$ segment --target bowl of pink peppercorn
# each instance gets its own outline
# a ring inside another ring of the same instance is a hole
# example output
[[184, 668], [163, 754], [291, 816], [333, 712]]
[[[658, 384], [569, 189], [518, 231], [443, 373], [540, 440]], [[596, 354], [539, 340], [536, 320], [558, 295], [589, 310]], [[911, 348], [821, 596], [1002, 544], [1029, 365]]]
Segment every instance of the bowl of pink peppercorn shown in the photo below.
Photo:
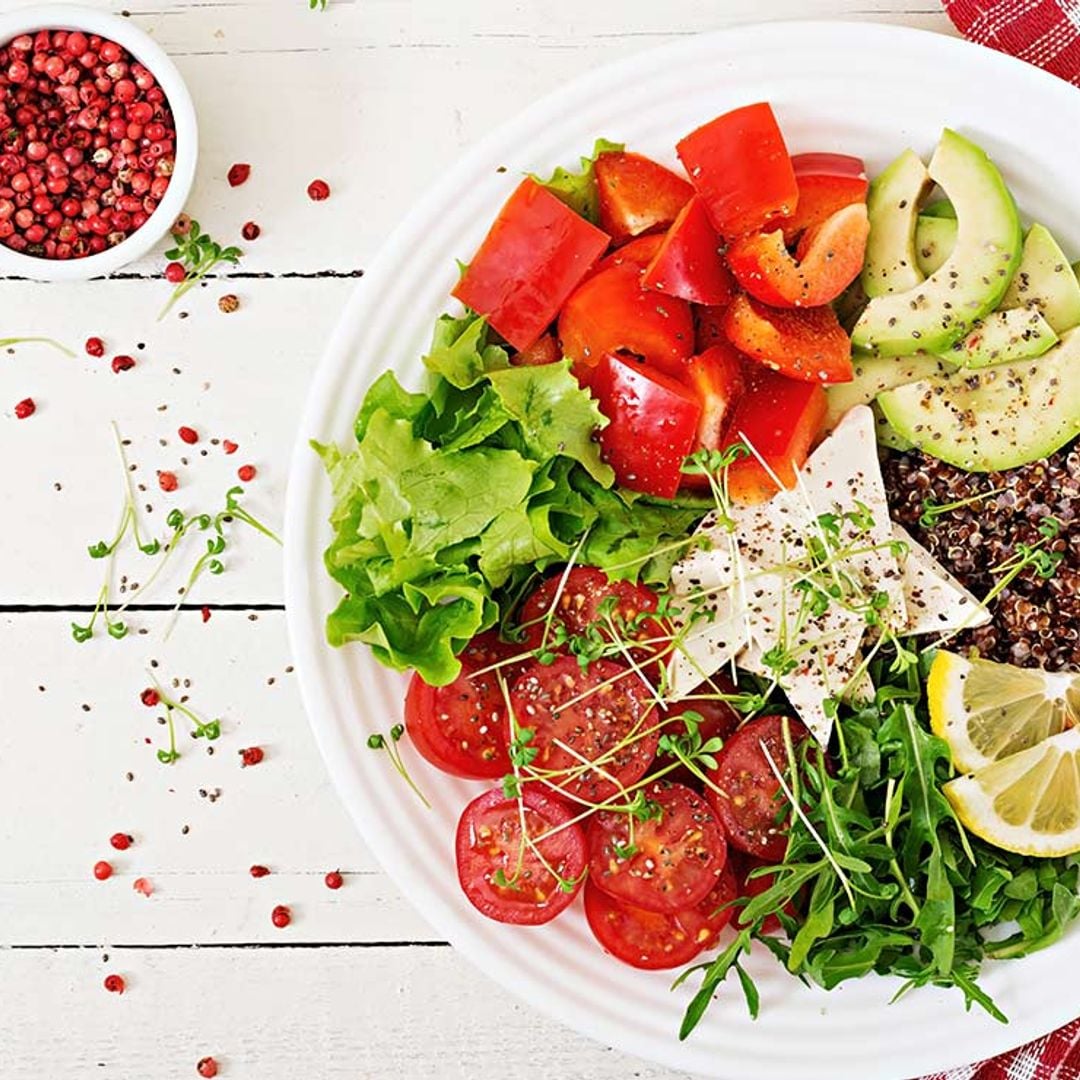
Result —
[[177, 69], [158, 44], [124, 17], [72, 5], [34, 5], [0, 15], [0, 274], [68, 282], [108, 274], [144, 255], [162, 238], [183, 209], [194, 178], [198, 152], [197, 124], [192, 99]]

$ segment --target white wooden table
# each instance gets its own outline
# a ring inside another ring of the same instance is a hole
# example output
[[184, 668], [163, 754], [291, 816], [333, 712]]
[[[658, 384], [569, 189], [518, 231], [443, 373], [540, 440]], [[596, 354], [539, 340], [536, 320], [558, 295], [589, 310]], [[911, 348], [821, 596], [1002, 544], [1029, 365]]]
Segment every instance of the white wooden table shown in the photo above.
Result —
[[[126, 640], [72, 641], [68, 623], [97, 596], [101, 570], [84, 549], [115, 526], [119, 479], [108, 422], [119, 424], [159, 529], [170, 507], [213, 507], [243, 462], [257, 465], [250, 505], [278, 525], [295, 420], [322, 345], [357, 277], [416, 196], [464, 147], [544, 93], [596, 65], [680, 36], [757, 18], [834, 17], [890, 21], [951, 32], [936, 0], [480, 0], [331, 0], [326, 12], [308, 12], [305, 0], [159, 0], [130, 12], [175, 58], [193, 92], [202, 128], [202, 157], [189, 209], [215, 236], [233, 238], [248, 218], [263, 226], [238, 272], [211, 282], [179, 305], [190, 317], [154, 321], [166, 294], [160, 252], [113, 279], [63, 287], [7, 280], [0, 287], [0, 336], [45, 333], [79, 348], [75, 361], [34, 345], [0, 352], [0, 1026], [0, 1076], [148, 1080], [194, 1076], [197, 1059], [213, 1053], [225, 1078], [471, 1078], [488, 1075], [589, 1080], [677, 1076], [592, 1043], [536, 1014], [477, 973], [425, 925], [374, 862], [337, 803], [315, 749], [288, 665], [279, 552], [257, 535], [244, 535], [220, 578], [203, 577], [168, 641], [162, 609], [139, 610]], [[184, 737], [180, 762], [163, 767], [145, 740], [162, 734], [138, 699], [152, 659], [159, 678], [189, 680], [192, 705], [224, 721], [214, 757]], [[242, 771], [235, 751], [253, 743], [267, 748], [265, 763]], [[253, 164], [250, 182], [234, 191], [223, 178], [234, 160]], [[170, 497], [157, 490], [155, 471], [175, 468], [181, 487]], [[329, 202], [311, 203], [304, 189], [318, 175], [333, 187]], [[117, 377], [106, 364], [117, 351], [137, 356], [137, 368]], [[80, 348], [91, 333], [107, 342], [106, 361], [89, 360]], [[279, 903], [291, 905], [294, 921], [285, 931], [272, 927], [269, 912]], [[174, 577], [145, 599], [170, 605], [181, 581]], [[115, 971], [128, 981], [123, 997], [103, 991], [103, 977]], [[224, 316], [214, 301], [229, 290], [240, 296], [241, 310]], [[121, 854], [107, 844], [116, 830], [133, 833], [136, 845]], [[32, 394], [38, 414], [17, 422], [12, 406]], [[182, 424], [197, 427], [204, 441], [187, 448], [175, 433]], [[95, 882], [91, 867], [102, 857], [114, 862], [114, 878]], [[322, 875], [339, 867], [345, 887], [328, 891]], [[148, 899], [131, 888], [140, 875], [154, 883]], [[270, 877], [251, 879], [253, 862], [273, 868]], [[240, 443], [228, 457], [210, 437]], [[97, 3], [120, 12], [125, 0]]]

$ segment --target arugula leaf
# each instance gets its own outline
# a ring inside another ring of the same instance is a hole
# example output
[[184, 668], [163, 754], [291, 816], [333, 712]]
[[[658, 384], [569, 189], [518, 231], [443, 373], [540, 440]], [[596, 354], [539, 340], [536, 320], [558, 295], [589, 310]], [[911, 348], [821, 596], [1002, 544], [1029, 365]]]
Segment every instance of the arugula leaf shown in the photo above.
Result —
[[594, 169], [595, 160], [601, 153], [625, 150], [624, 144], [612, 142], [601, 138], [596, 140], [591, 157], [582, 157], [580, 172], [574, 173], [562, 167], [557, 167], [550, 178], [545, 180], [537, 176], [533, 178], [577, 213], [594, 224], [598, 221], [598, 197]]

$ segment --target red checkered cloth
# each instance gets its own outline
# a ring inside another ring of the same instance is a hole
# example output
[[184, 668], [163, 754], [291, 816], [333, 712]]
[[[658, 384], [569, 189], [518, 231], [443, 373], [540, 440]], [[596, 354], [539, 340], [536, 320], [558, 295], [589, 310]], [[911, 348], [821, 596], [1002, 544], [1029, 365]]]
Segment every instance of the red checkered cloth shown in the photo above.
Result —
[[1080, 87], [1080, 0], [943, 0], [947, 14], [958, 30], [968, 39], [1020, 58], [1044, 69]]
[[1080, 1018], [1052, 1033], [998, 1057], [944, 1073], [937, 1073], [922, 1080], [1080, 1080]]

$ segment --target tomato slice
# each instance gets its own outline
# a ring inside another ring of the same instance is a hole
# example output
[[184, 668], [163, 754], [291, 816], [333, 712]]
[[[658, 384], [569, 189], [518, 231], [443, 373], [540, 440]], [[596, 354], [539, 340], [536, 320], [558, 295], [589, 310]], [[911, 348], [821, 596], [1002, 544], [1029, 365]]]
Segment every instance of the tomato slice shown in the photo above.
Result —
[[[655, 756], [658, 736], [651, 714], [651, 695], [639, 676], [627, 666], [608, 659], [596, 660], [583, 671], [576, 657], [563, 656], [547, 666], [534, 661], [523, 672], [511, 689], [511, 702], [518, 725], [534, 732], [527, 745], [537, 751], [532, 768], [558, 774], [544, 781], [557, 793], [593, 804], [606, 801], [644, 775]], [[581, 759], [597, 763], [597, 768], [585, 767]], [[562, 746], [573, 747], [573, 754]]]
[[596, 270], [600, 272], [613, 266], [630, 265], [637, 267], [642, 271], [647, 267], [664, 241], [664, 233], [655, 233], [641, 236], [626, 243], [603, 258], [597, 265]]
[[609, 245], [609, 236], [578, 215], [536, 181], [526, 177], [509, 198], [451, 294], [487, 319], [491, 326], [519, 351], [531, 346], [553, 320], [566, 299]]
[[752, 297], [774, 306], [810, 308], [829, 304], [857, 277], [862, 268], [870, 226], [865, 203], [855, 203], [841, 209], [821, 223], [810, 227], [802, 235], [795, 258], [788, 252], [782, 231], [777, 230], [750, 234], [732, 243], [727, 250], [728, 264], [737, 281]]
[[825, 391], [820, 385], [788, 378], [756, 363], [747, 363], [744, 369], [747, 389], [737, 403], [728, 427], [728, 443], [746, 439], [769, 464], [768, 472], [754, 456], [740, 458], [728, 467], [727, 479], [729, 496], [736, 502], [747, 504], [766, 501], [779, 490], [769, 471], [786, 487], [794, 486], [796, 469], [803, 464], [823, 425], [827, 406]]
[[820, 224], [839, 210], [854, 203], [867, 201], [868, 181], [864, 163], [861, 158], [833, 153], [806, 153], [791, 156], [799, 193], [797, 206], [794, 214], [782, 222], [785, 243], [792, 244], [803, 230]]
[[732, 411], [744, 388], [743, 363], [737, 351], [726, 340], [721, 344], [714, 345], [690, 359], [684, 369], [685, 382], [697, 392], [702, 410], [697, 433], [697, 448], [718, 449], [723, 445], [723, 436]]
[[627, 813], [600, 811], [590, 818], [587, 834], [590, 852], [590, 881], [618, 900], [653, 912], [672, 913], [697, 905], [715, 885], [726, 862], [727, 850], [723, 829], [708, 803], [690, 788], [661, 779], [645, 788], [645, 796], [655, 808], [655, 817], [632, 821]]
[[638, 266], [627, 263], [598, 272], [578, 287], [566, 302], [559, 317], [558, 332], [564, 354], [576, 362], [575, 370], [587, 383], [604, 354], [624, 352], [633, 354], [664, 371], [675, 374], [681, 364], [692, 352], [694, 343], [693, 322], [688, 303], [680, 299], [664, 296], [642, 288]]
[[724, 237], [732, 238], [762, 229], [770, 220], [791, 215], [796, 209], [799, 191], [791, 160], [772, 109], [767, 103], [757, 103], [734, 110], [697, 129], [678, 143], [677, 152], [698, 194], [703, 200], [713, 225]]
[[717, 769], [710, 772], [706, 796], [723, 824], [729, 843], [744, 852], [775, 864], [783, 859], [787, 844], [786, 804], [778, 780], [769, 763], [765, 750], [785, 776], [790, 770], [784, 736], [784, 724], [789, 725], [792, 743], [795, 748], [809, 736], [807, 729], [796, 719], [772, 715], [755, 718], [737, 731], [727, 742], [717, 756]]
[[690, 388], [660, 372], [630, 361], [609, 355], [604, 357], [592, 379], [591, 388], [609, 424], [598, 433], [604, 458], [613, 468], [619, 483], [631, 489], [666, 498], [674, 497], [681, 482], [683, 465], [696, 440], [702, 409], [698, 396]]
[[732, 277], [720, 254], [721, 242], [711, 224], [702, 201], [695, 197], [688, 202], [670, 227], [656, 253], [644, 272], [642, 283], [653, 290], [699, 304], [722, 305], [730, 301], [734, 291]]
[[606, 639], [611, 635], [601, 609], [614, 597], [614, 606], [610, 614], [622, 632], [644, 641], [653, 641], [656, 648], [663, 631], [659, 623], [651, 619], [643, 621], [636, 631], [626, 625], [634, 622], [640, 613], [656, 611], [658, 598], [650, 588], [625, 580], [610, 580], [604, 572], [594, 567], [576, 566], [567, 574], [558, 570], [546, 578], [526, 599], [517, 617], [524, 634], [523, 650], [536, 650], [543, 644], [551, 647], [559, 636], [557, 632], [561, 626], [563, 637], [576, 637], [596, 627]]
[[831, 307], [784, 309], [770, 307], [750, 297], [740, 295], [730, 306], [725, 316], [725, 328], [729, 341], [741, 352], [771, 369], [795, 379], [826, 384], [849, 382], [854, 376], [851, 357], [851, 341]]
[[[516, 799], [507, 799], [500, 789], [484, 793], [467, 805], [457, 825], [455, 852], [459, 882], [468, 900], [484, 915], [496, 921], [522, 925], [538, 925], [552, 920], [571, 903], [579, 888], [587, 862], [587, 847], [583, 828], [572, 821], [572, 813], [564, 804], [527, 784], [522, 789], [522, 807]], [[564, 880], [578, 883], [570, 892], [564, 891], [546, 863]], [[540, 854], [523, 842], [522, 817], [525, 823], [524, 834], [534, 841]], [[506, 884], [497, 884], [496, 875], [501, 871]], [[559, 831], [543, 836], [557, 827]]]
[[[452, 775], [470, 779], [495, 779], [511, 770], [507, 747], [508, 724], [504, 698], [495, 672], [483, 670], [521, 651], [519, 647], [502, 642], [493, 630], [475, 637], [460, 654], [461, 672], [452, 683], [440, 687], [429, 686], [416, 674], [412, 675], [405, 701], [405, 722], [410, 738], [417, 750], [429, 763]], [[517, 672], [504, 670], [504, 677], [511, 682]]]
[[668, 227], [693, 194], [693, 188], [687, 180], [651, 159], [637, 153], [612, 151], [600, 154], [595, 160], [594, 169], [599, 199], [599, 225], [618, 243], [652, 230]]
[[530, 346], [511, 355], [510, 362], [512, 366], [539, 366], [555, 362], [563, 358], [561, 350], [553, 334], [548, 332], [543, 334]]

